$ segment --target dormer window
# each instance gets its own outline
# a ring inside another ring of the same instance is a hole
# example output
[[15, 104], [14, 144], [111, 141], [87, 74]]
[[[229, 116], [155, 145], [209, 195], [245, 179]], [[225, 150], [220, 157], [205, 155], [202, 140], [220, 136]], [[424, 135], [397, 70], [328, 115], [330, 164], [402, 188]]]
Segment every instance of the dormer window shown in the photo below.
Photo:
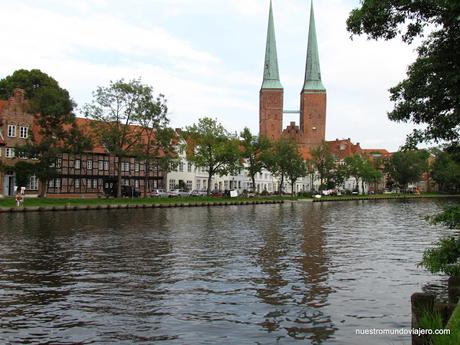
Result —
[[8, 125], [8, 137], [16, 137], [16, 125]]
[[346, 145], [344, 144], [340, 144], [339, 148], [342, 152], [343, 151], [346, 149]]

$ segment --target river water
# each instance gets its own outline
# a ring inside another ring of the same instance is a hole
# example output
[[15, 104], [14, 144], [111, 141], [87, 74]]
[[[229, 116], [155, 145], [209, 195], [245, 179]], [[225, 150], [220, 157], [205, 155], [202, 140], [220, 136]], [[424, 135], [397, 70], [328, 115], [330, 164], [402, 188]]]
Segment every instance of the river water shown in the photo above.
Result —
[[357, 201], [340, 203], [287, 203], [283, 205], [228, 206], [224, 207], [11, 214], [0, 214], [0, 343], [26, 344], [135, 344], [139, 343], [192, 344], [410, 344], [409, 336], [356, 336], [356, 329], [410, 327], [410, 297], [413, 292], [438, 288], [446, 282], [417, 267], [424, 249], [441, 236], [449, 233], [448, 229], [428, 225], [423, 217], [437, 211], [440, 205], [431, 201]]

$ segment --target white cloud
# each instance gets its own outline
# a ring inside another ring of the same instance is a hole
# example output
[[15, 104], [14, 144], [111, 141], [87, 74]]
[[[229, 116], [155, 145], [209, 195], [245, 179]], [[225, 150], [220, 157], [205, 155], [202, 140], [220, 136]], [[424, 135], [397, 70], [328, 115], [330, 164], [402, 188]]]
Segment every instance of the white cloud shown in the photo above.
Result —
[[[0, 66], [0, 78], [20, 68], [39, 68], [53, 76], [68, 89], [81, 106], [90, 100], [92, 91], [99, 85], [105, 85], [111, 80], [142, 77], [144, 82], [151, 84], [168, 97], [173, 127], [179, 127], [190, 124], [203, 115], [214, 116], [231, 130], [241, 130], [245, 125], [258, 132], [258, 98], [262, 75], [268, 4], [267, 0], [137, 0], [125, 1], [89, 0], [71, 1], [41, 0], [2, 3], [2, 62]], [[315, 10], [323, 79], [328, 92], [328, 111], [327, 138], [349, 137], [367, 147], [377, 145], [394, 150], [402, 143], [411, 126], [393, 123], [387, 119], [386, 112], [392, 109], [387, 90], [403, 79], [407, 66], [415, 57], [412, 47], [408, 47], [396, 40], [392, 42], [375, 42], [359, 37], [351, 41], [345, 27], [345, 21], [355, 2], [341, 0], [315, 1]], [[293, 109], [299, 108], [299, 94], [303, 82], [308, 29], [309, 3], [303, 0], [273, 0], [281, 79], [285, 89], [285, 108]], [[296, 119], [292, 116], [285, 117], [286, 122]]]

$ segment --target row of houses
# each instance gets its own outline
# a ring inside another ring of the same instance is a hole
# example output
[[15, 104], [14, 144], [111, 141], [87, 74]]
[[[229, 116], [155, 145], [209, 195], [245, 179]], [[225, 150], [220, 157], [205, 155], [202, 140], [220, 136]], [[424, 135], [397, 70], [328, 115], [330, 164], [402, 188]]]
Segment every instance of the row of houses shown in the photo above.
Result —
[[[95, 146], [91, 151], [76, 155], [64, 154], [57, 158], [55, 165], [57, 176], [47, 182], [46, 194], [51, 197], [90, 197], [101, 196], [107, 188], [116, 182], [118, 173], [118, 158], [110, 154], [101, 146]], [[20, 89], [15, 89], [12, 97], [7, 100], [0, 100], [0, 161], [3, 167], [0, 172], [0, 196], [14, 196], [17, 186], [15, 173], [13, 167], [22, 158], [15, 155], [15, 146], [25, 144], [35, 129], [33, 116], [25, 111], [25, 101], [24, 91]], [[208, 181], [208, 173], [203, 169], [195, 166], [187, 160], [184, 152], [179, 149], [180, 162], [173, 171], [165, 172], [156, 165], [132, 157], [124, 158], [121, 165], [123, 185], [130, 186], [138, 191], [150, 193], [153, 189], [160, 189], [171, 190], [183, 185], [190, 190], [206, 190]], [[344, 158], [357, 153], [385, 157], [389, 155], [388, 151], [376, 149], [366, 150], [362, 149], [359, 144], [355, 144], [349, 139], [338, 140], [327, 142], [339, 165]], [[236, 190], [240, 192], [252, 190], [252, 181], [243, 167], [238, 174], [231, 176], [215, 176], [211, 182], [212, 189], [220, 191], [231, 190]], [[256, 175], [255, 186], [256, 192], [276, 193], [279, 188], [279, 180], [270, 171], [264, 170]], [[320, 183], [317, 174], [312, 174], [298, 180], [294, 186], [295, 192], [307, 192], [318, 189]], [[26, 193], [36, 196], [40, 187], [40, 182], [35, 175], [30, 177], [26, 187]], [[77, 125], [81, 128], [87, 128], [91, 120], [78, 118]], [[357, 182], [351, 179], [345, 182], [345, 189], [354, 189]], [[284, 192], [291, 192], [290, 187], [286, 182]], [[369, 186], [365, 186], [364, 192], [368, 191]], [[379, 186], [373, 188], [383, 188]]]

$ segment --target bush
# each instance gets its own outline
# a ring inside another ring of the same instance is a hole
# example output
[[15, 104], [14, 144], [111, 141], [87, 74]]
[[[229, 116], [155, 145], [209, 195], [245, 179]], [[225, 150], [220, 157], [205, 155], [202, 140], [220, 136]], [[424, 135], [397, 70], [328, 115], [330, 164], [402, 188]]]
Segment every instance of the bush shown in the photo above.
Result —
[[460, 239], [453, 238], [445, 238], [440, 240], [434, 248], [427, 249], [424, 253], [421, 265], [432, 273], [439, 273], [441, 272], [451, 276], [460, 275]]

